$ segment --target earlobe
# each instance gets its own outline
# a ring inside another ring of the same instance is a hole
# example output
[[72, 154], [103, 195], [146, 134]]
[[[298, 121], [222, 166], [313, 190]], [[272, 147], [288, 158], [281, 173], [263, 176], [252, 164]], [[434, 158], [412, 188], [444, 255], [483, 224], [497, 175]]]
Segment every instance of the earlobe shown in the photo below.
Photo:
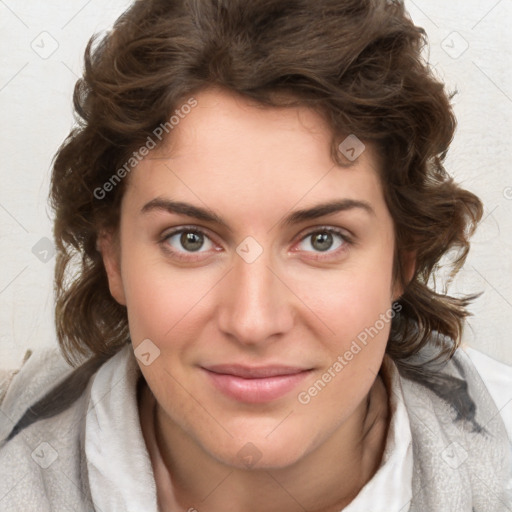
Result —
[[404, 254], [404, 277], [407, 284], [413, 279], [416, 269], [416, 265], [417, 251], [409, 251]]
[[117, 236], [112, 233], [103, 232], [98, 235], [97, 243], [97, 247], [102, 256], [103, 263], [106, 271], [111, 295], [119, 304], [126, 306], [125, 294], [122, 280], [120, 260], [120, 248]]

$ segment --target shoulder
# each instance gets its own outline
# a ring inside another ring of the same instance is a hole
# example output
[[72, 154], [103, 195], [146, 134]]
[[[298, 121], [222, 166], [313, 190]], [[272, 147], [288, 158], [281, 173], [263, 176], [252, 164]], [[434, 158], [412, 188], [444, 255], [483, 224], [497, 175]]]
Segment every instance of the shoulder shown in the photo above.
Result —
[[36, 510], [40, 511], [61, 510], [71, 510], [80, 511], [85, 510], [82, 505], [86, 499], [88, 489], [84, 487], [85, 463], [83, 455], [83, 418], [87, 412], [87, 406], [82, 396], [74, 404], [59, 415], [36, 422], [21, 431], [12, 439], [0, 445], [0, 464], [2, 476], [0, 480], [0, 510]]
[[65, 361], [58, 348], [54, 348], [32, 352], [27, 350], [21, 367], [10, 371], [3, 371], [0, 377], [0, 441], [4, 440], [28, 408], [39, 400], [55, 386], [73, 372], [73, 368]]
[[0, 466], [2, 470], [0, 481], [0, 510], [7, 510], [93, 510], [87, 507], [88, 490], [85, 486], [83, 449], [84, 437], [83, 420], [87, 413], [89, 386], [82, 387], [68, 406], [57, 408], [50, 414], [36, 416], [11, 439], [7, 439], [14, 428], [39, 403], [54, 403], [58, 405], [59, 399], [53, 394], [65, 385], [76, 371], [68, 365], [57, 349], [33, 353], [11, 378], [0, 408]]
[[462, 352], [468, 356], [483, 382], [489, 394], [492, 398], [498, 410], [507, 430], [508, 437], [512, 442], [512, 366], [496, 360], [481, 352], [472, 348], [466, 346], [457, 352]]
[[[405, 374], [401, 382], [404, 399], [410, 422], [415, 470], [413, 478], [413, 494], [419, 504], [445, 501], [446, 510], [460, 507], [459, 499], [463, 498], [468, 506], [472, 503], [474, 509], [499, 510], [495, 508], [508, 492], [511, 468], [510, 449], [510, 421], [503, 417], [504, 407], [510, 400], [510, 384], [502, 401], [493, 382], [510, 383], [510, 368], [502, 363], [480, 359], [476, 365], [465, 349], [458, 348], [448, 361], [432, 359], [435, 349], [428, 346], [412, 360], [411, 368], [405, 368]], [[446, 492], [451, 488], [466, 488], [468, 492], [462, 495], [454, 495], [448, 499]], [[433, 509], [425, 506], [419, 510]], [[497, 377], [492, 378], [493, 371]]]
[[0, 368], [0, 404], [1, 404], [9, 386], [11, 382], [14, 377], [20, 370], [24, 363], [29, 359], [32, 354], [32, 350], [27, 350], [24, 355], [23, 360], [20, 367], [10, 368]]

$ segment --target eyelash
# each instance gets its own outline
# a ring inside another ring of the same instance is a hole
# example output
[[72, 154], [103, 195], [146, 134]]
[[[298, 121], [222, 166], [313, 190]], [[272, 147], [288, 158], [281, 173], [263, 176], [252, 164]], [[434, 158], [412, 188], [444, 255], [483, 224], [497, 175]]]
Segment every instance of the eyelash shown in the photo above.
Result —
[[[195, 252], [177, 251], [169, 247], [168, 241], [174, 236], [178, 234], [189, 233], [193, 233], [201, 235], [208, 239], [215, 244], [214, 240], [204, 229], [193, 226], [181, 226], [181, 227], [165, 233], [159, 242], [165, 252], [171, 255], [172, 257], [182, 261], [193, 262], [205, 258], [200, 255], [204, 252], [197, 252], [198, 256], [194, 257]], [[326, 226], [320, 226], [301, 235], [297, 243], [302, 242], [313, 235], [321, 233], [328, 233], [339, 236], [342, 241], [342, 246], [332, 251], [328, 250], [324, 252], [312, 252], [316, 255], [312, 259], [319, 261], [331, 258], [333, 255], [337, 255], [347, 251], [352, 246], [355, 244], [354, 239], [343, 230]]]
[[198, 252], [196, 257], [194, 252], [179, 251], [173, 250], [167, 242], [174, 236], [178, 234], [191, 233], [199, 234], [215, 243], [211, 236], [203, 229], [193, 226], [184, 226], [165, 233], [161, 238], [160, 243], [164, 251], [169, 254], [174, 258], [183, 261], [192, 262], [205, 258], [202, 256], [203, 252]]
[[313, 235], [322, 233], [328, 233], [340, 237], [342, 244], [340, 247], [334, 250], [328, 250], [324, 252], [320, 251], [308, 251], [315, 255], [312, 259], [317, 261], [321, 261], [330, 259], [334, 256], [338, 256], [346, 251], [356, 243], [353, 238], [346, 233], [346, 231], [328, 226], [320, 226], [301, 235], [298, 243], [303, 242]]

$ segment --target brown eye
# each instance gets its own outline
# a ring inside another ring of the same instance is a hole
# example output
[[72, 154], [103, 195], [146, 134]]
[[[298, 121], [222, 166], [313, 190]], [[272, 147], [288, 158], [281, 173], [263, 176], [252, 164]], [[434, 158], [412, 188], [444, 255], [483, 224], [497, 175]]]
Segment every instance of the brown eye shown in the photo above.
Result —
[[327, 232], [322, 232], [311, 235], [311, 243], [312, 247], [319, 251], [326, 251], [332, 247], [334, 242], [332, 234]]
[[211, 250], [214, 246], [214, 244], [208, 235], [196, 229], [184, 229], [182, 228], [166, 235], [163, 239], [163, 243], [165, 243], [171, 251], [185, 255], [188, 253], [203, 253]]
[[319, 230], [311, 232], [302, 238], [298, 248], [302, 251], [317, 253], [335, 253], [339, 249], [344, 247], [350, 245], [350, 241], [346, 235], [332, 228]]
[[194, 232], [182, 232], [180, 239], [181, 246], [188, 251], [193, 252], [198, 251], [204, 244], [204, 237], [202, 234]]

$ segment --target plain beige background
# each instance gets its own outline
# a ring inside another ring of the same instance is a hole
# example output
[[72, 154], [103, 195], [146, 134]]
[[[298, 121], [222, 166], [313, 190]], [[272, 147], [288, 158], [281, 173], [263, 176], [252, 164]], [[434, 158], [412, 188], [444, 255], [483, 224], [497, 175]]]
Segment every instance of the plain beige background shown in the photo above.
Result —
[[[0, 72], [1, 165], [0, 170], [0, 367], [12, 367], [18, 365], [25, 350], [54, 345], [52, 275], [54, 262], [47, 197], [52, 156], [72, 126], [71, 91], [82, 67], [82, 56], [87, 40], [93, 33], [106, 29], [130, 2], [123, 0], [55, 0], [42, 3], [34, 0], [0, 0], [0, 38], [2, 53]], [[446, 166], [458, 181], [481, 197], [485, 205], [485, 217], [474, 239], [472, 251], [466, 265], [450, 289], [451, 294], [485, 291], [483, 295], [471, 308], [474, 316], [469, 320], [465, 335], [467, 343], [498, 359], [512, 364], [512, 349], [509, 320], [512, 316], [512, 184], [510, 137], [512, 130], [512, 32], [512, 2], [508, 0], [413, 0], [407, 0], [406, 5], [414, 21], [425, 28], [429, 36], [430, 50], [425, 56], [451, 90], [459, 90], [454, 102], [460, 125]]]

